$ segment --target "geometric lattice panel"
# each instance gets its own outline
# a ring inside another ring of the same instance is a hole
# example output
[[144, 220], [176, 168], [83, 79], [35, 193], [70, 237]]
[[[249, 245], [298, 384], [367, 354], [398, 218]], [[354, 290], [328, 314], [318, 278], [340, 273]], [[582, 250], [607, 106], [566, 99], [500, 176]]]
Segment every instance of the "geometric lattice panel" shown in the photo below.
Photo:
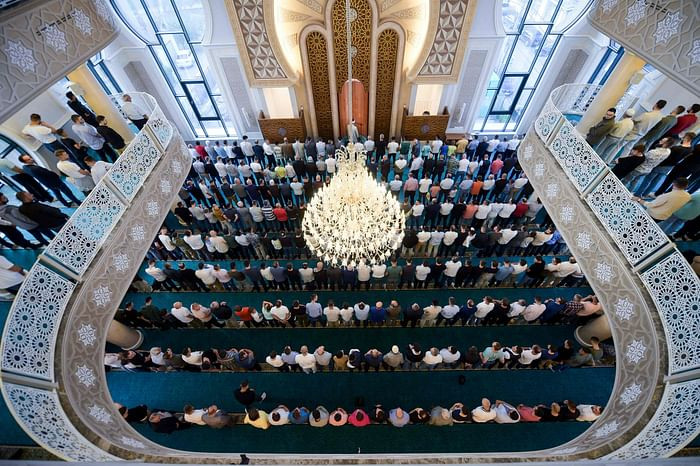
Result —
[[666, 334], [669, 349], [670, 369], [671, 373], [700, 368], [700, 280], [683, 256], [678, 251], [658, 263], [641, 275], [644, 282], [653, 298], [660, 313]]
[[391, 29], [386, 29], [379, 34], [377, 48], [377, 86], [375, 104], [375, 125], [374, 129], [375, 139], [381, 134], [385, 135], [387, 139], [390, 137], [390, 130], [397, 61], [398, 56], [399, 36], [395, 30]]
[[155, 134], [162, 147], [166, 148], [173, 134], [173, 129], [171, 124], [167, 120], [159, 106], [156, 106], [155, 109], [149, 118], [147, 124]]
[[[127, 199], [132, 200], [148, 175], [161, 156], [161, 153], [154, 143], [151, 137], [146, 131], [141, 131], [134, 139], [118, 159], [108, 173], [108, 177], [119, 190]], [[159, 130], [163, 133], [162, 136], [167, 136], [167, 129], [170, 128], [169, 134], [172, 135], [172, 129], [168, 123], [163, 120], [167, 126], [158, 125]], [[165, 141], [167, 145], [168, 137]]]
[[562, 125], [549, 146], [550, 150], [576, 187], [581, 193], [590, 184], [601, 171], [605, 169], [605, 164], [600, 158], [592, 149], [578, 132], [568, 121], [564, 121]]
[[320, 31], [311, 31], [306, 38], [306, 45], [312, 92], [318, 132], [321, 137], [327, 139], [332, 137], [333, 133], [331, 95], [328, 71], [329, 63], [328, 64], [327, 45], [325, 37]]
[[631, 264], [635, 265], [660, 247], [667, 243], [667, 237], [641, 205], [630, 199], [630, 194], [616, 176], [610, 173], [587, 195], [587, 202], [606, 228]]
[[125, 206], [114, 193], [103, 184], [99, 183], [77, 209], [60, 232], [45, 250], [45, 254], [49, 255], [79, 275], [83, 274], [98, 251], [102, 243], [125, 210]]
[[560, 119], [563, 118], [562, 114], [553, 104], [549, 98], [536, 120], [534, 125], [535, 131], [542, 140], [546, 143], [551, 135]]
[[263, 7], [263, 0], [233, 0], [233, 5], [235, 9], [252, 69], [255, 79], [280, 79], [286, 77], [272, 49], [266, 28]]
[[3, 392], [8, 405], [24, 430], [40, 445], [44, 448], [67, 461], [92, 462], [121, 461], [121, 459], [107, 453], [86, 440], [73, 426], [66, 416], [59, 402], [57, 394], [53, 391], [49, 391], [3, 382]]
[[468, 0], [441, 0], [439, 13], [438, 26], [430, 51], [419, 73], [420, 76], [438, 76], [451, 74], [466, 14]]
[[28, 274], [9, 312], [2, 347], [2, 370], [48, 380], [53, 380], [53, 361], [54, 347], [59, 325], [65, 306], [73, 291], [75, 284], [43, 266], [37, 262]]
[[700, 378], [690, 381], [672, 384], [667, 384], [660, 404], [654, 416], [642, 431], [631, 442], [602, 459], [606, 460], [634, 460], [669, 457], [685, 446], [700, 430]]

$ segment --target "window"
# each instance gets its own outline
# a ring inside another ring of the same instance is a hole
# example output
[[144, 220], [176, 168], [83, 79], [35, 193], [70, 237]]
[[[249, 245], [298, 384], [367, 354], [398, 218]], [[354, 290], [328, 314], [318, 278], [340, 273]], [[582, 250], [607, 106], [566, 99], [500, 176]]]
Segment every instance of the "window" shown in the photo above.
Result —
[[201, 0], [111, 0], [115, 10], [127, 26], [143, 41], [148, 45], [161, 72], [196, 137], [213, 137], [222, 138], [235, 136], [237, 132], [226, 108], [220, 87], [201, 45], [204, 34], [205, 11]]
[[87, 63], [88, 68], [89, 68], [102, 87], [108, 95], [120, 93], [123, 91], [112, 75], [103, 60], [101, 53], [98, 54], [89, 59]]
[[563, 33], [577, 21], [590, 4], [590, 0], [502, 0], [503, 25], [507, 35], [503, 49], [490, 76], [486, 93], [482, 100], [472, 129], [476, 132], [510, 132], [515, 130], [532, 96]]
[[588, 81], [589, 84], [597, 84], [602, 86], [607, 80], [609, 76], [617, 64], [624, 54], [624, 48], [614, 41], [611, 40], [606, 51], [597, 67]]

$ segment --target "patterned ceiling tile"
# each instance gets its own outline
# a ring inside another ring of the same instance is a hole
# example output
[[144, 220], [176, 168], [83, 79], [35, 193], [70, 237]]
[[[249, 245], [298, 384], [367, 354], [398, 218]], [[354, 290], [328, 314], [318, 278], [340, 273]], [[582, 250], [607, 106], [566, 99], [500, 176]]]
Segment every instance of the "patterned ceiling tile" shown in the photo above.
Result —
[[287, 77], [273, 52], [267, 32], [264, 20], [263, 4], [263, 0], [233, 0], [234, 9], [235, 8], [251, 66], [255, 79], [283, 79]]
[[396, 12], [390, 15], [398, 19], [412, 19], [421, 18], [424, 13], [424, 6], [420, 5], [411, 8], [407, 8]]
[[324, 11], [322, 6], [318, 1], [314, 0], [297, 0], [299, 4], [300, 3], [319, 14], [320, 14]]
[[380, 12], [383, 12], [401, 1], [402, 0], [384, 0], [380, 5]]
[[449, 75], [451, 74], [466, 14], [468, 0], [441, 0], [438, 27], [435, 37], [428, 56], [424, 64], [419, 73], [419, 76], [432, 76]]
[[281, 16], [282, 22], [300, 22], [308, 20], [310, 16], [305, 14], [283, 8], [281, 11]]

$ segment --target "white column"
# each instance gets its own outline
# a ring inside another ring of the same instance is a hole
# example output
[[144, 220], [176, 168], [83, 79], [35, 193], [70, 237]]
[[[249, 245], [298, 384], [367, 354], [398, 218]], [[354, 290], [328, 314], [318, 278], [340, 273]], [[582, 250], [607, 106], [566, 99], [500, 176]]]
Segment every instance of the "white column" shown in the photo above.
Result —
[[615, 107], [630, 85], [630, 81], [635, 74], [642, 69], [646, 62], [632, 53], [625, 51], [623, 56], [618, 63], [606, 82], [601, 89], [576, 127], [580, 134], [585, 135], [591, 127], [598, 122], [609, 108]]
[[604, 341], [612, 336], [609, 322], [607, 317], [604, 315], [591, 320], [586, 324], [577, 328], [575, 331], [575, 339], [583, 346], [590, 347], [590, 341], [591, 337], [597, 337], [600, 341]]
[[132, 350], [137, 348], [143, 343], [143, 335], [139, 330], [133, 329], [115, 320], [110, 323], [107, 336], [107, 341], [112, 344], [116, 345], [126, 350]]

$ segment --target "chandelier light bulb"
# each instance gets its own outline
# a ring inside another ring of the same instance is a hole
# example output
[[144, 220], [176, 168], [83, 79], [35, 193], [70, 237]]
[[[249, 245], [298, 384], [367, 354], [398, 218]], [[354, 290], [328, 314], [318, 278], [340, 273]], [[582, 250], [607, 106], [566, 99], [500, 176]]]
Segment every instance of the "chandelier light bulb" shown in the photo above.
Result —
[[405, 218], [398, 201], [367, 172], [366, 163], [367, 154], [363, 147], [351, 143], [347, 146], [336, 150], [336, 156], [338, 171], [329, 184], [321, 188], [308, 203], [302, 224], [303, 233], [308, 246], [314, 255], [333, 265], [349, 265], [354, 266], [362, 261], [369, 265], [385, 262], [403, 240]]

